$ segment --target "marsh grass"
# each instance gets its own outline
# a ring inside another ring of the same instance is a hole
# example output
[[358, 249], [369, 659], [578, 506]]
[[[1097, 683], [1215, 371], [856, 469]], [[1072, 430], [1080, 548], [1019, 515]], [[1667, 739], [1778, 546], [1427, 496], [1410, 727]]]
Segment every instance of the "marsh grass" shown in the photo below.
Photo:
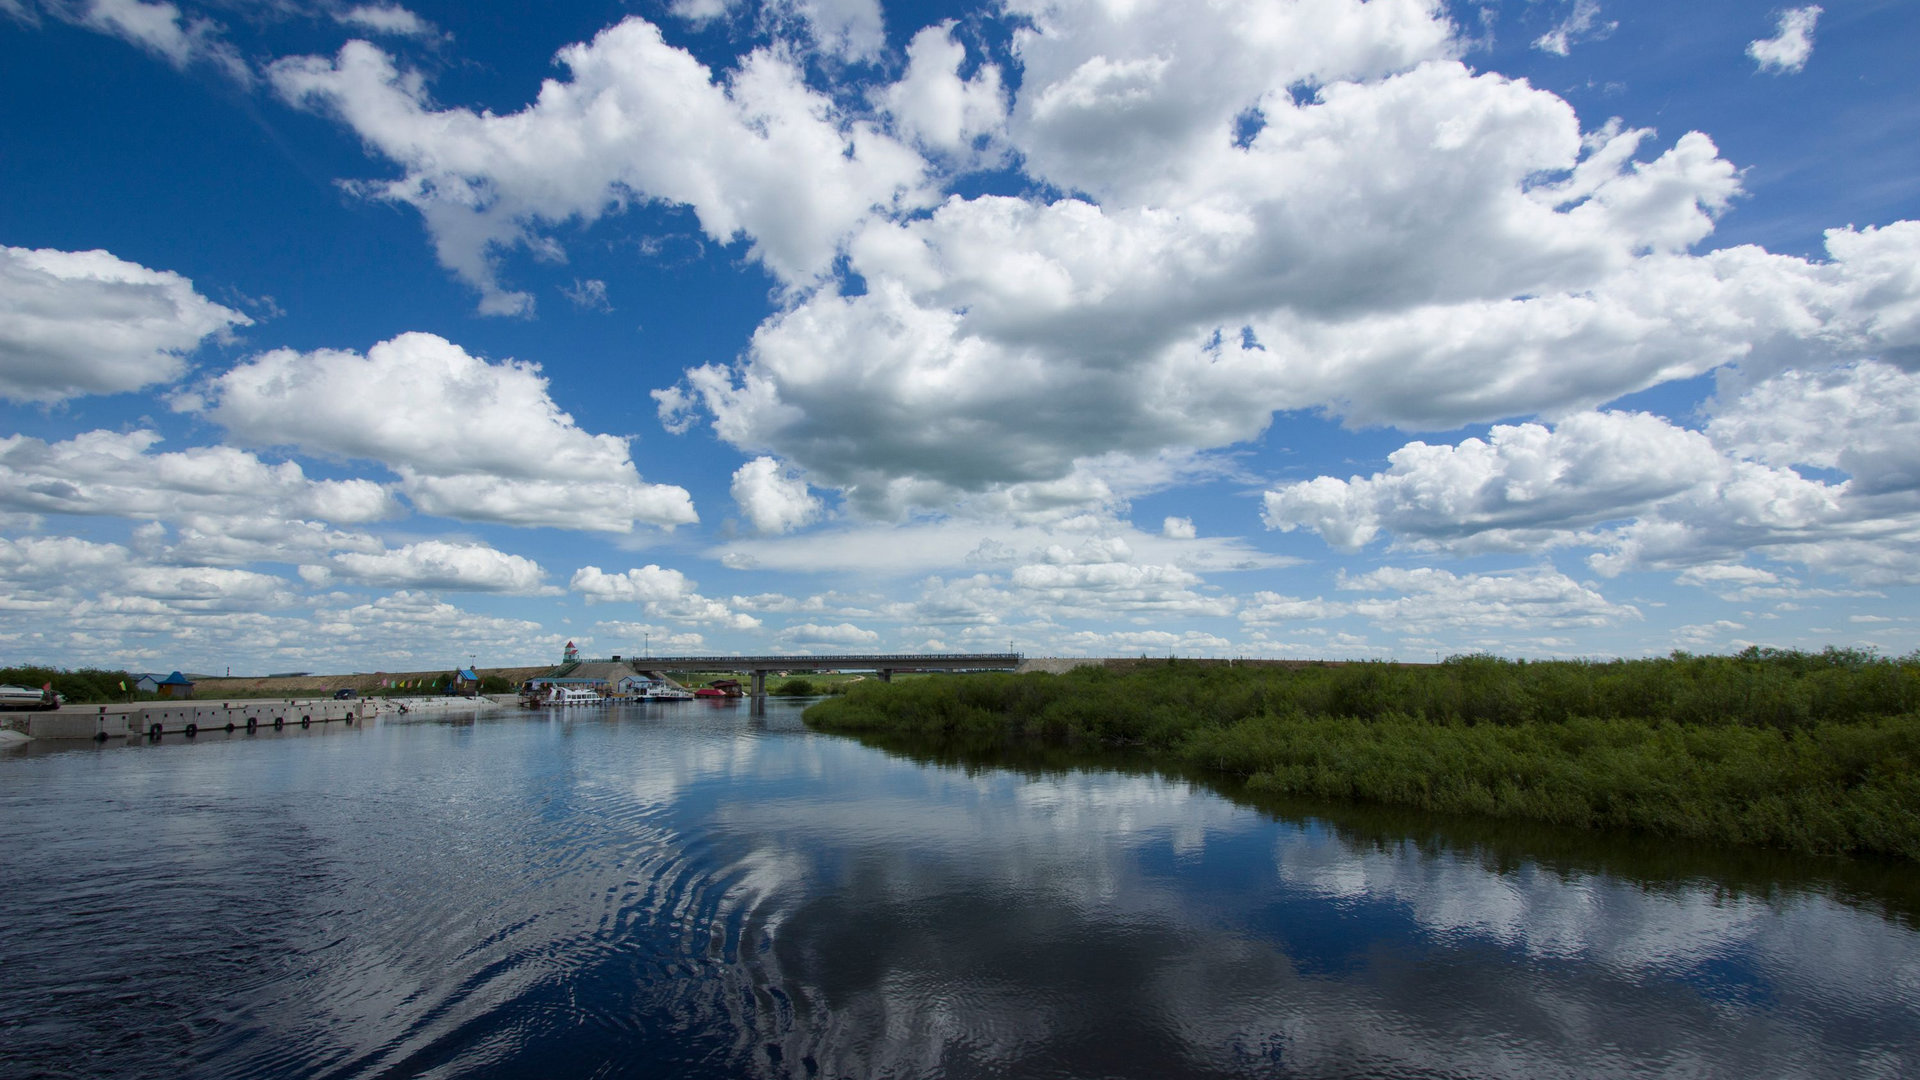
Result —
[[1239, 777], [1256, 793], [1342, 799], [1591, 828], [1620, 828], [1694, 840], [1756, 844], [1819, 854], [1879, 853], [1920, 861], [1920, 657], [1890, 659], [1846, 649], [1814, 653], [1750, 650], [1732, 657], [1675, 656], [1654, 660], [1526, 663], [1476, 655], [1420, 667], [1372, 663], [1293, 668], [1169, 664], [1121, 673], [1091, 667], [1062, 675], [988, 676], [853, 686], [846, 697], [810, 707], [806, 721], [820, 729], [853, 733], [894, 731], [963, 740], [1032, 739], [1131, 751]]

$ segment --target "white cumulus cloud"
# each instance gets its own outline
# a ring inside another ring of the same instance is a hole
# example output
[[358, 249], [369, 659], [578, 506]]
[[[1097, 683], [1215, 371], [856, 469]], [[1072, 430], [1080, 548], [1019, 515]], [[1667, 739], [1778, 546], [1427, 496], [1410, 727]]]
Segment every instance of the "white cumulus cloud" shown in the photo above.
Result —
[[809, 492], [805, 478], [785, 469], [774, 458], [762, 456], [743, 465], [733, 473], [731, 492], [736, 503], [755, 529], [763, 533], [783, 533], [807, 524], [818, 518], [822, 511], [821, 501]]
[[1371, 594], [1354, 600], [1305, 599], [1258, 591], [1238, 613], [1249, 626], [1272, 626], [1304, 621], [1357, 616], [1380, 627], [1420, 634], [1441, 634], [1516, 629], [1548, 629], [1610, 626], [1641, 618], [1638, 608], [1609, 601], [1598, 591], [1550, 568], [1500, 573], [1457, 574], [1442, 569], [1389, 567], [1358, 575], [1341, 574], [1337, 583], [1341, 591]]
[[882, 639], [877, 632], [861, 628], [849, 623], [826, 625], [804, 623], [786, 627], [776, 633], [776, 640], [787, 646], [802, 647], [850, 648], [876, 645]]
[[196, 292], [192, 281], [176, 273], [149, 269], [99, 250], [78, 252], [0, 246], [0, 397], [21, 401], [57, 401], [82, 395], [122, 393], [172, 381], [185, 373], [187, 355], [207, 341], [223, 339], [232, 328], [252, 324], [248, 316], [212, 302]]
[[1920, 581], [1920, 378], [1888, 363], [1863, 361], [1816, 370], [1790, 369], [1749, 378], [1736, 370], [1722, 379], [1721, 396], [1707, 403], [1705, 431], [1694, 431], [1645, 413], [1576, 413], [1553, 424], [1496, 425], [1486, 438], [1469, 438], [1452, 445], [1409, 444], [1390, 454], [1388, 470], [1346, 480], [1325, 476], [1285, 485], [1266, 493], [1264, 517], [1271, 528], [1315, 530], [1334, 548], [1351, 552], [1385, 536], [1395, 548], [1466, 554], [1489, 551], [1539, 551], [1558, 546], [1588, 547], [1593, 569], [1610, 576], [1631, 568], [1678, 570], [1684, 583], [1701, 584], [1772, 571], [1729, 568], [1748, 552], [1846, 577], [1861, 585]]
[[638, 197], [689, 206], [710, 238], [724, 243], [745, 235], [753, 255], [788, 284], [810, 283], [827, 272], [845, 236], [868, 214], [918, 199], [925, 166], [919, 156], [866, 121], [844, 118], [831, 101], [807, 87], [800, 71], [776, 51], [757, 51], [720, 78], [684, 50], [667, 45], [653, 23], [632, 17], [558, 54], [572, 78], [545, 82], [535, 103], [510, 116], [431, 106], [421, 76], [398, 69], [391, 56], [364, 42], [350, 42], [333, 60], [311, 57], [280, 60], [269, 73], [286, 100], [337, 114], [373, 149], [405, 170], [402, 178], [359, 185], [364, 194], [413, 206], [424, 216], [441, 262], [481, 292], [483, 313], [527, 314], [533, 299], [500, 283], [496, 261], [504, 250], [520, 245], [547, 256], [560, 251], [546, 226], [571, 220], [592, 221]]
[[157, 432], [139, 430], [125, 433], [92, 430], [56, 444], [25, 436], [0, 436], [0, 507], [43, 513], [114, 516], [166, 520], [196, 516], [205, 519], [256, 518], [267, 514], [281, 520], [314, 518], [339, 523], [363, 523], [394, 515], [399, 508], [384, 486], [365, 480], [313, 480], [294, 462], [269, 463], [246, 451], [224, 446], [196, 447], [174, 452], [151, 452], [161, 440]]
[[628, 533], [638, 524], [669, 527], [698, 520], [685, 488], [642, 482], [624, 438], [586, 433], [551, 399], [547, 379], [536, 365], [512, 361], [490, 363], [435, 335], [410, 332], [374, 346], [364, 355], [336, 349], [302, 353], [287, 349], [261, 354], [209, 381], [201, 394], [184, 396], [178, 405], [222, 424], [241, 442], [263, 446], [294, 446], [309, 454], [379, 461], [400, 476], [398, 487], [423, 512], [462, 519]]
[[1264, 517], [1269, 526], [1284, 531], [1311, 528], [1341, 551], [1356, 551], [1387, 531], [1404, 543], [1486, 548], [1531, 549], [1558, 539], [1566, 543], [1572, 530], [1643, 512], [1658, 502], [1720, 477], [1726, 469], [1721, 454], [1706, 437], [1645, 413], [1576, 414], [1554, 428], [1537, 423], [1495, 426], [1486, 440], [1471, 438], [1451, 447], [1415, 442], [1391, 453], [1386, 472], [1345, 481], [1323, 476], [1266, 493]]
[[996, 159], [1003, 149], [1007, 111], [1007, 95], [998, 65], [982, 63], [971, 78], [964, 79], [958, 74], [966, 59], [966, 48], [952, 37], [953, 23], [949, 21], [919, 30], [908, 45], [909, 69], [900, 81], [885, 86], [878, 98], [901, 132], [927, 149], [965, 163]]
[[405, 7], [395, 4], [360, 4], [334, 14], [335, 20], [345, 25], [376, 34], [406, 37], [429, 37], [436, 33], [433, 24]]
[[397, 549], [368, 552], [345, 552], [335, 555], [328, 564], [302, 566], [302, 576], [316, 585], [342, 580], [378, 587], [420, 589], [441, 589], [528, 594], [543, 590], [545, 573], [534, 560], [500, 551], [484, 544], [431, 540], [409, 544]]
[[[766, 0], [756, 8], [763, 23], [784, 24], [783, 29], [798, 29], [792, 36], [810, 41], [823, 52], [846, 59], [873, 59], [885, 45], [883, 15], [878, 0]], [[755, 7], [744, 0], [672, 0], [667, 9], [676, 16], [699, 24]]]
[[[78, 10], [77, 21], [95, 30], [121, 38], [168, 62], [175, 68], [184, 69], [196, 61], [206, 61], [244, 85], [252, 83], [252, 69], [222, 35], [221, 28], [210, 19], [186, 17], [176, 4], [162, 0], [150, 3], [143, 0], [90, 0]], [[48, 6], [63, 18], [74, 18], [73, 8]]]
[[685, 622], [716, 625], [733, 630], [751, 630], [760, 627], [760, 619], [731, 610], [725, 603], [702, 596], [696, 592], [696, 584], [679, 571], [649, 564], [618, 573], [608, 573], [595, 566], [585, 566], [574, 574], [569, 585], [571, 590], [582, 595], [588, 603], [635, 603], [650, 615]]
[[1750, 41], [1746, 54], [1755, 61], [1759, 70], [1779, 74], [1794, 74], [1804, 69], [1813, 49], [1813, 30], [1823, 10], [1819, 5], [1809, 5], [1783, 11], [1778, 18], [1775, 37]]
[[1872, 494], [1920, 491], [1920, 374], [1878, 362], [1869, 361], [1822, 370], [1792, 370], [1763, 381], [1721, 405], [1711, 404], [1707, 431], [1717, 443], [1744, 456], [1776, 466], [1806, 465], [1847, 473], [1853, 493]]

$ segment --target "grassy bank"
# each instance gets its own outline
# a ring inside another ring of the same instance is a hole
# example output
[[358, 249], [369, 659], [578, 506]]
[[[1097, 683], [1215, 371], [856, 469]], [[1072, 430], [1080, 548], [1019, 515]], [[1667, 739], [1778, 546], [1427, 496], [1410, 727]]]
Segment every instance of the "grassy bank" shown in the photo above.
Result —
[[1920, 862], [1920, 658], [1890, 659], [1848, 651], [1809, 653], [1751, 650], [1735, 657], [1676, 656], [1658, 660], [1528, 663], [1473, 656], [1431, 666], [1360, 664], [1288, 670], [1170, 664], [1124, 673], [1085, 668], [1065, 675], [989, 676], [853, 686], [847, 696], [810, 707], [806, 720], [820, 730], [1047, 741], [1113, 747], [1247, 778], [1250, 789], [1280, 794], [1362, 800], [1421, 809], [1777, 847], [1818, 854], [1886, 854]]

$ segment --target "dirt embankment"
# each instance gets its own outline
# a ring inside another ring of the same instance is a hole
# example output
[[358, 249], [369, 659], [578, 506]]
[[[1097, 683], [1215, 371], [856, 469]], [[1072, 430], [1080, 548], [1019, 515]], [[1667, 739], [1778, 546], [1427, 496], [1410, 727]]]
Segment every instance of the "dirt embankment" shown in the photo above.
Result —
[[1173, 664], [1197, 667], [1221, 667], [1228, 666], [1284, 668], [1335, 667], [1344, 666], [1347, 661], [1232, 658], [1180, 658], [1173, 660], [1157, 657], [1116, 657], [1102, 658], [1080, 657], [1031, 657], [1022, 661], [1016, 672], [1023, 673], [1035, 671], [1059, 674], [1081, 667], [1102, 667], [1119, 673], [1163, 667]]
[[[383, 684], [403, 682], [428, 684], [449, 674], [451, 669], [441, 668], [427, 671], [361, 673], [334, 675], [322, 674], [252, 678], [204, 678], [195, 681], [194, 696], [201, 699], [217, 699], [227, 697], [296, 697], [328, 695], [340, 689], [352, 689], [362, 694], [383, 688]], [[480, 668], [475, 672], [483, 679], [493, 676], [503, 677], [516, 687], [527, 679], [551, 671], [551, 664], [530, 667]]]

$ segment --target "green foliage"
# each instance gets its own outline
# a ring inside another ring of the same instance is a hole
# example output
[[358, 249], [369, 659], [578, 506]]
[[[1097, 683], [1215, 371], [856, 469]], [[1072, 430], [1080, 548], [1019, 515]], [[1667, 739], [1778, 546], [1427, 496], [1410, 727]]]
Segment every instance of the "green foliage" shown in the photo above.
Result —
[[[127, 700], [129, 692], [119, 689], [123, 681], [131, 692], [135, 677], [124, 671], [91, 668], [67, 670], [41, 666], [28, 665], [0, 669], [0, 683], [38, 689], [49, 682], [71, 704], [104, 703]], [[135, 697], [149, 697], [153, 695], [135, 695]]]
[[849, 688], [855, 684], [845, 679], [829, 675], [824, 677], [792, 677], [768, 688], [767, 693], [774, 696], [791, 696], [795, 697], [840, 695], [847, 693]]
[[1374, 663], [1291, 666], [1166, 664], [1120, 672], [1088, 667], [1062, 675], [1002, 675], [853, 686], [846, 697], [810, 707], [807, 723], [829, 731], [914, 734], [978, 744], [1036, 739], [1086, 747], [1121, 747], [1248, 778], [1251, 787], [1273, 793], [1348, 799], [1589, 827], [1631, 828], [1670, 836], [1767, 845], [1819, 853], [1876, 852], [1920, 860], [1920, 655], [1891, 659], [1858, 650], [1794, 651], [1751, 649], [1731, 657], [1675, 655], [1649, 660], [1523, 662], [1476, 654], [1425, 667]]
[[481, 694], [501, 694], [514, 692], [515, 686], [511, 680], [501, 675], [485, 675], [480, 679], [479, 690]]

